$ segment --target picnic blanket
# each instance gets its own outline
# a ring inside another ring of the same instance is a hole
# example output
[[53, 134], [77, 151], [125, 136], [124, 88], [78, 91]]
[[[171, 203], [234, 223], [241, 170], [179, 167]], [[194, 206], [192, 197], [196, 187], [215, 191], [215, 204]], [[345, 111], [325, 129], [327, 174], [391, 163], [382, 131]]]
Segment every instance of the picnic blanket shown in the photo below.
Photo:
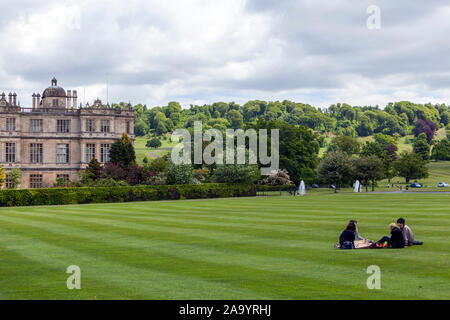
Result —
[[[379, 244], [375, 242], [371, 242], [367, 239], [363, 239], [365, 240], [355, 240], [354, 242], [355, 248], [353, 249], [371, 249], [382, 248], [382, 245]], [[335, 248], [340, 248], [340, 245], [336, 243]]]
[[370, 248], [372, 247], [372, 243], [367, 239], [363, 239], [365, 240], [358, 240], [354, 241], [355, 247], [355, 249], [365, 249]]

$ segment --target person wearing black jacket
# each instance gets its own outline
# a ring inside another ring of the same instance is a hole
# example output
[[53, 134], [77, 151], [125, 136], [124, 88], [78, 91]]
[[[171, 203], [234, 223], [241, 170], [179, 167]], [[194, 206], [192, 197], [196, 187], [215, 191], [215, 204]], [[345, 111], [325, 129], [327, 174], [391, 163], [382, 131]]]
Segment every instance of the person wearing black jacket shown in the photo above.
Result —
[[355, 247], [354, 243], [355, 237], [356, 225], [352, 222], [350, 222], [347, 226], [345, 230], [341, 233], [339, 240], [341, 250], [342, 249], [354, 249]]
[[377, 242], [381, 244], [387, 242], [387, 247], [390, 248], [404, 248], [404, 239], [402, 230], [397, 227], [395, 223], [392, 223], [389, 225], [390, 229], [391, 237], [384, 237]]

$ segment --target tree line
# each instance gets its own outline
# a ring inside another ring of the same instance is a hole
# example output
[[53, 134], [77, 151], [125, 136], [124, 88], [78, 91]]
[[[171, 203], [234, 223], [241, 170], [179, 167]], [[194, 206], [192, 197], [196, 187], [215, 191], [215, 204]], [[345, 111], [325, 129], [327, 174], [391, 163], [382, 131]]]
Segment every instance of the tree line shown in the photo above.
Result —
[[[390, 184], [393, 177], [403, 177], [408, 184], [411, 180], [425, 178], [429, 175], [427, 165], [429, 157], [422, 154], [415, 148], [410, 152], [404, 151], [398, 154], [398, 148], [395, 141], [390, 136], [379, 134], [375, 136], [375, 141], [367, 141], [361, 145], [355, 138], [348, 136], [342, 136], [334, 138], [320, 162], [317, 169], [317, 180], [320, 181], [334, 184], [336, 192], [342, 184], [351, 185], [355, 180], [359, 180], [368, 190], [370, 184], [373, 192], [375, 189], [376, 182], [383, 179], [387, 179]], [[416, 140], [422, 140], [426, 136], [422, 132]]]
[[171, 102], [166, 106], [149, 108], [141, 104], [134, 106], [135, 116], [135, 135], [140, 136], [151, 134], [159, 136], [172, 131], [177, 128], [191, 128], [195, 121], [201, 121], [206, 128], [215, 128], [221, 130], [242, 128], [248, 123], [255, 123], [260, 117], [266, 121], [281, 120], [293, 125], [305, 126], [313, 130], [317, 134], [328, 134], [364, 137], [379, 133], [397, 137], [403, 136], [413, 133], [417, 120], [433, 122], [437, 128], [448, 127], [450, 122], [450, 107], [444, 104], [421, 104], [405, 101], [390, 103], [382, 109], [377, 106], [351, 106], [345, 103], [338, 103], [322, 109], [306, 104], [294, 102], [288, 100], [271, 102], [254, 100], [241, 105], [234, 103], [217, 102], [201, 106], [192, 104], [189, 108], [183, 109], [178, 102]]

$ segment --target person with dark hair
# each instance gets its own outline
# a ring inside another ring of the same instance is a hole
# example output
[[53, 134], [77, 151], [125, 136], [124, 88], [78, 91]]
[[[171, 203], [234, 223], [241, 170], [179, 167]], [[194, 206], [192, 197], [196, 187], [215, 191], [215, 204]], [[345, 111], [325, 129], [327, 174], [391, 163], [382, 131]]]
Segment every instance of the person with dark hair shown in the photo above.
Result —
[[405, 219], [403, 218], [399, 218], [397, 221], [397, 223], [399, 227], [402, 231], [403, 233], [405, 246], [420, 245], [424, 244], [422, 243], [424, 242], [416, 241], [414, 239], [414, 235], [411, 229], [405, 223]]
[[404, 241], [403, 232], [399, 229], [395, 223], [392, 223], [389, 225], [391, 237], [384, 237], [377, 242], [381, 245], [382, 245], [387, 242], [387, 243], [386, 247], [391, 248], [404, 248]]
[[347, 226], [345, 230], [341, 233], [339, 240], [341, 250], [342, 249], [354, 249], [355, 247], [354, 243], [355, 237], [356, 225], [352, 222], [350, 222]]
[[358, 231], [357, 222], [356, 220], [350, 220], [349, 223], [353, 223], [354, 224], [356, 229], [355, 232], [355, 240], [366, 240], [366, 239], [360, 236]]

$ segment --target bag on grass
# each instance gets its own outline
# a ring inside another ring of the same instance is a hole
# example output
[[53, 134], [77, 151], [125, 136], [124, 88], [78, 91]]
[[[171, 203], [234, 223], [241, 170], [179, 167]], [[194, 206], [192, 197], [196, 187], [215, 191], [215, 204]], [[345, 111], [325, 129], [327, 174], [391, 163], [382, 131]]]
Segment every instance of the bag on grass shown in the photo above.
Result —
[[349, 241], [344, 241], [340, 247], [340, 249], [354, 249], [354, 247], [353, 242]]

